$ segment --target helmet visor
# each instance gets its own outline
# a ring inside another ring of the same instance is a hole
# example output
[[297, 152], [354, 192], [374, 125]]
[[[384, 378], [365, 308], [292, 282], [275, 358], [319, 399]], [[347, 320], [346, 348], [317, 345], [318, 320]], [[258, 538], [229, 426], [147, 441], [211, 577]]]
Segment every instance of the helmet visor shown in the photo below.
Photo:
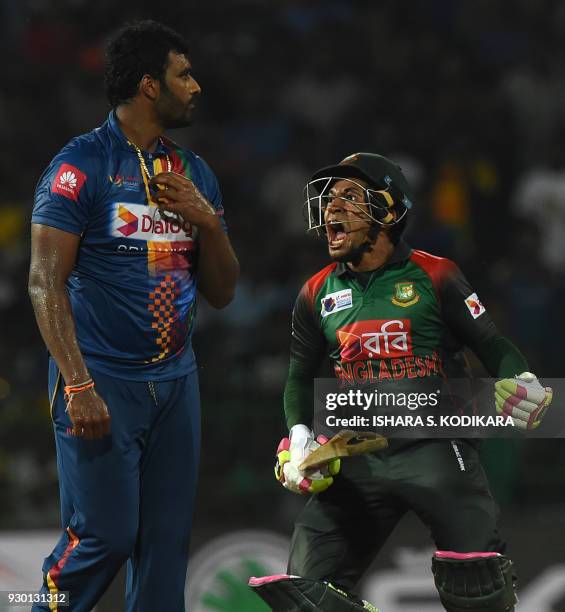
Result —
[[[325, 235], [327, 231], [326, 211], [331, 202], [338, 200], [356, 213], [357, 219], [349, 219], [349, 223], [364, 223], [368, 220], [382, 227], [393, 226], [403, 218], [407, 211], [405, 205], [400, 212], [396, 207], [397, 202], [392, 185], [387, 185], [382, 189], [368, 188], [352, 178], [335, 176], [318, 177], [308, 183], [304, 190], [304, 211], [308, 224], [308, 231], [313, 231], [319, 236]], [[363, 194], [363, 199], [348, 194], [350, 190], [346, 188], [337, 195], [333, 187], [337, 181], [346, 181], [354, 187], [357, 194], [360, 190]]]

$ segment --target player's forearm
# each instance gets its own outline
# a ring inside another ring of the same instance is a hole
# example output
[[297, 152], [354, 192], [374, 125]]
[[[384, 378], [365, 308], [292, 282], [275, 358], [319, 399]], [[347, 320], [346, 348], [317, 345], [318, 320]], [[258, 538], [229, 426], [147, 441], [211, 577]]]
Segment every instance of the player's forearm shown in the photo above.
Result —
[[55, 360], [67, 385], [78, 384], [87, 380], [90, 376], [77, 342], [74, 321], [70, 304], [65, 287], [58, 285], [45, 274], [37, 273], [30, 273], [28, 289], [40, 332], [49, 352]]
[[288, 376], [284, 392], [284, 407], [286, 422], [289, 429], [298, 424], [303, 424], [311, 427], [313, 419], [313, 404], [315, 368], [311, 368], [307, 365], [295, 359], [291, 359], [290, 363]]
[[239, 263], [228, 237], [223, 230], [218, 220], [213, 226], [199, 229], [198, 282], [198, 289], [213, 307], [222, 308], [228, 305], [233, 299], [240, 269]]
[[481, 361], [491, 376], [499, 378], [513, 377], [529, 370], [528, 362], [524, 356], [515, 345], [506, 338], [502, 336], [495, 336], [495, 337], [475, 347], [474, 351]]

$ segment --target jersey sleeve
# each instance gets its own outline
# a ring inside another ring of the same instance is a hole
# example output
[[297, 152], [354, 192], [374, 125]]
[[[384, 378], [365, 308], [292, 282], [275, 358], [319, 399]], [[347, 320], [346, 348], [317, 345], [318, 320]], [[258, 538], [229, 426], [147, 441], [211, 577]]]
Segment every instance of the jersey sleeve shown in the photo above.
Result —
[[297, 424], [305, 424], [311, 426], [313, 415], [314, 378], [317, 374], [325, 354], [326, 340], [317, 322], [309, 289], [306, 284], [298, 296], [293, 311], [289, 370], [284, 392], [284, 409], [287, 425], [289, 429]]
[[36, 188], [31, 223], [46, 225], [72, 233], [81, 235], [84, 231], [92, 214], [95, 199], [97, 178], [96, 173], [97, 162], [91, 145], [84, 145], [71, 141], [52, 161], [41, 177]]
[[316, 320], [316, 316], [314, 312], [313, 301], [309, 290], [308, 285], [304, 285], [295, 303], [292, 316], [292, 330], [290, 352], [291, 358], [312, 366], [312, 368], [317, 370], [325, 354], [326, 341], [322, 331]]
[[453, 263], [453, 273], [447, 277], [442, 290], [442, 299], [444, 316], [452, 332], [467, 346], [472, 349], [490, 375], [494, 377], [507, 377], [517, 375], [528, 370], [527, 360], [514, 344], [501, 335], [471, 286], [460, 270]]
[[444, 320], [452, 333], [464, 344], [473, 350], [499, 334], [497, 328], [474, 290], [457, 265], [449, 260], [444, 260], [448, 262], [439, 290], [439, 296]]
[[421, 251], [414, 251], [410, 258], [427, 273], [435, 290], [444, 323], [452, 336], [460, 343], [468, 347], [475, 353], [491, 376], [508, 377], [528, 370], [527, 361], [518, 349], [507, 339], [501, 336], [477, 294], [456, 264], [449, 259], [437, 257]]
[[206, 162], [202, 158], [198, 157], [200, 162], [204, 181], [205, 190], [204, 194], [214, 208], [224, 230], [227, 234], [228, 228], [224, 216], [223, 199], [218, 180], [214, 173]]

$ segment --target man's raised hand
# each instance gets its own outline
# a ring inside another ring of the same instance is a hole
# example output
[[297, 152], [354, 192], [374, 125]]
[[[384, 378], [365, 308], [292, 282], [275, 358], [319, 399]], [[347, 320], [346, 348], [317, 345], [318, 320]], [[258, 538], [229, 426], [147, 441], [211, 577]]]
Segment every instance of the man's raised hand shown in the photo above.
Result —
[[163, 211], [179, 215], [185, 221], [201, 229], [212, 229], [220, 226], [219, 220], [213, 207], [201, 193], [192, 181], [184, 176], [174, 172], [162, 172], [151, 178], [150, 185], [158, 188], [153, 197], [154, 203]]

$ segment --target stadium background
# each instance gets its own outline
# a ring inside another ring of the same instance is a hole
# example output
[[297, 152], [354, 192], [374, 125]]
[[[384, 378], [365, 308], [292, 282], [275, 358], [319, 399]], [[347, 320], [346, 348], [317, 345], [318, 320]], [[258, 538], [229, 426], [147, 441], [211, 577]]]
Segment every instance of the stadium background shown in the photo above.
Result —
[[[325, 262], [325, 246], [305, 234], [301, 207], [303, 186], [310, 172], [358, 150], [382, 152], [400, 162], [418, 194], [409, 233], [412, 245], [457, 260], [501, 329], [524, 351], [538, 376], [562, 376], [565, 327], [563, 315], [565, 246], [565, 5], [555, 0], [413, 0], [408, 3], [334, 0], [220, 1], [160, 4], [139, 1], [3, 0], [0, 4], [3, 85], [0, 91], [0, 184], [0, 570], [10, 571], [8, 538], [58, 526], [57, 481], [46, 394], [46, 356], [26, 293], [30, 214], [35, 183], [52, 156], [73, 136], [103, 123], [108, 111], [102, 84], [103, 38], [126, 19], [152, 16], [189, 35], [194, 73], [204, 90], [195, 127], [172, 136], [204, 156], [220, 179], [231, 236], [243, 268], [235, 302], [219, 314], [200, 304], [195, 342], [200, 368], [204, 425], [202, 469], [193, 541], [195, 552], [214, 537], [238, 529], [263, 528], [288, 536], [302, 501], [278, 488], [272, 477], [273, 451], [283, 432], [281, 394], [286, 372], [291, 307], [302, 282]], [[565, 447], [561, 440], [491, 441], [484, 448], [485, 463], [503, 511], [503, 529], [526, 586], [565, 559], [565, 490], [563, 486]], [[422, 550], [431, 543], [411, 521], [400, 526], [382, 563], [400, 553], [400, 545]], [[565, 584], [562, 576], [554, 601], [535, 612], [565, 611]], [[250, 612], [249, 605], [233, 601], [226, 609]], [[45, 548], [35, 548], [38, 574]]]

